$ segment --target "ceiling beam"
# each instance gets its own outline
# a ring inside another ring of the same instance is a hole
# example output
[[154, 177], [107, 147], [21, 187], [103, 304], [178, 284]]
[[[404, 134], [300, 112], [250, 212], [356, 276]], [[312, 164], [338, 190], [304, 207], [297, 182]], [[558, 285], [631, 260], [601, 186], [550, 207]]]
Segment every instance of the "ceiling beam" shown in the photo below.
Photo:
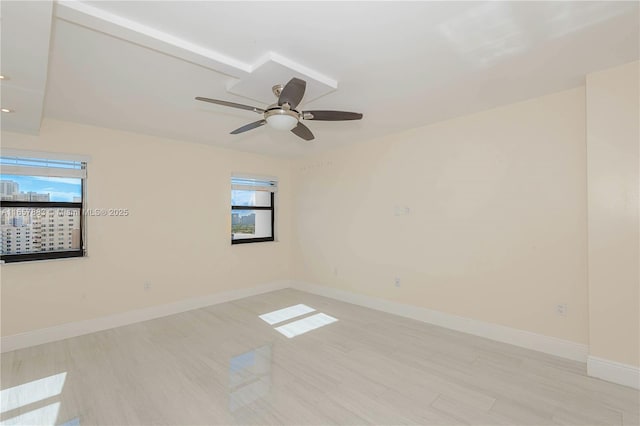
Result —
[[56, 17], [63, 20], [160, 52], [235, 78], [240, 78], [248, 74], [253, 70], [251, 65], [217, 52], [179, 38], [167, 33], [83, 3], [79, 1], [59, 1], [56, 8]]
[[231, 93], [250, 99], [268, 103], [272, 101], [271, 85], [278, 83], [284, 84], [293, 76], [305, 79], [307, 83], [306, 101], [309, 102], [337, 89], [338, 85], [337, 81], [310, 68], [270, 51], [265, 53], [255, 64], [248, 64], [210, 49], [182, 39], [173, 35], [79, 1], [58, 1], [55, 13], [57, 18], [119, 39], [140, 46], [198, 65], [233, 78], [227, 85], [227, 90]]

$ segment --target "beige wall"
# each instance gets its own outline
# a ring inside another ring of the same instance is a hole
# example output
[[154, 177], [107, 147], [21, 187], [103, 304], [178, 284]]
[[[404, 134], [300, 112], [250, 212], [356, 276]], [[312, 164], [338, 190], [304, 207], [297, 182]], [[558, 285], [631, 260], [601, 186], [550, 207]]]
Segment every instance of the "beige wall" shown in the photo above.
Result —
[[[294, 265], [297, 279], [377, 297], [428, 308], [587, 344], [587, 274], [585, 106], [584, 87], [536, 99], [431, 125], [381, 139], [347, 147], [310, 160], [300, 160], [294, 167], [295, 214]], [[555, 312], [557, 304], [568, 304], [568, 316], [560, 316]], [[400, 288], [394, 286], [395, 277], [402, 279]], [[406, 207], [410, 213], [398, 215]]]
[[590, 355], [633, 365], [640, 365], [640, 307], [639, 194], [639, 139], [639, 66], [637, 62], [587, 76], [587, 132], [588, 178], [589, 290], [590, 332]]
[[[87, 258], [2, 265], [2, 336], [36, 329], [224, 291], [290, 278], [291, 216], [291, 189], [289, 162], [257, 155], [135, 134], [45, 119], [40, 136], [2, 133], [2, 147], [89, 155], [93, 158], [88, 167], [88, 208], [129, 208], [129, 217], [89, 217], [88, 222], [88, 242], [89, 254]], [[232, 171], [279, 176], [277, 225], [279, 242], [230, 246], [230, 176]], [[146, 281], [152, 283], [149, 292], [142, 289]]]

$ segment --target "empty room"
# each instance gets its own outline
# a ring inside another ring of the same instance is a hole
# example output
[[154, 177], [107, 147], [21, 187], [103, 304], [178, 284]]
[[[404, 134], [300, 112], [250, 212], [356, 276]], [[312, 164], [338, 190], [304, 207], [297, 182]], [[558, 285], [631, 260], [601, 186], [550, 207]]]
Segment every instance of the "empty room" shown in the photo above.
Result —
[[113, 426], [140, 425], [640, 425], [640, 1], [460, 2], [26, 1], [0, 1], [1, 144], [0, 425]]

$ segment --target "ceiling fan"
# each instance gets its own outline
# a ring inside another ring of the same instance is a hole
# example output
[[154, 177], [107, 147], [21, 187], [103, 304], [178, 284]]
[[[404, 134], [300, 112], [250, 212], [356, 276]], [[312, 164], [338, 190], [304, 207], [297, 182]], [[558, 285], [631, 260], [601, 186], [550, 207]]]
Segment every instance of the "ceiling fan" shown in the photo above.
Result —
[[263, 119], [250, 123], [230, 132], [232, 134], [239, 134], [268, 124], [272, 127], [281, 130], [289, 130], [306, 141], [313, 140], [314, 136], [310, 129], [301, 122], [302, 119], [307, 120], [333, 121], [356, 120], [362, 119], [363, 115], [360, 113], [325, 110], [299, 111], [296, 108], [304, 96], [306, 85], [306, 81], [293, 77], [286, 85], [279, 85], [273, 86], [272, 90], [277, 99], [276, 103], [269, 106], [265, 109], [226, 101], [201, 97], [196, 97], [197, 100], [235, 108], [252, 111], [263, 115]]

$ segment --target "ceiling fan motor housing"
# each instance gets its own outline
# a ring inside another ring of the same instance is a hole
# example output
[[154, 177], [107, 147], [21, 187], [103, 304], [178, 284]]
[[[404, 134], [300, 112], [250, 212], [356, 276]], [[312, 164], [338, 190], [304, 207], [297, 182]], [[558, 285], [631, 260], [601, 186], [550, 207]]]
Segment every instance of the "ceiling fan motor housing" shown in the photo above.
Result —
[[285, 85], [279, 84], [272, 86], [272, 91], [276, 98], [279, 98]]

